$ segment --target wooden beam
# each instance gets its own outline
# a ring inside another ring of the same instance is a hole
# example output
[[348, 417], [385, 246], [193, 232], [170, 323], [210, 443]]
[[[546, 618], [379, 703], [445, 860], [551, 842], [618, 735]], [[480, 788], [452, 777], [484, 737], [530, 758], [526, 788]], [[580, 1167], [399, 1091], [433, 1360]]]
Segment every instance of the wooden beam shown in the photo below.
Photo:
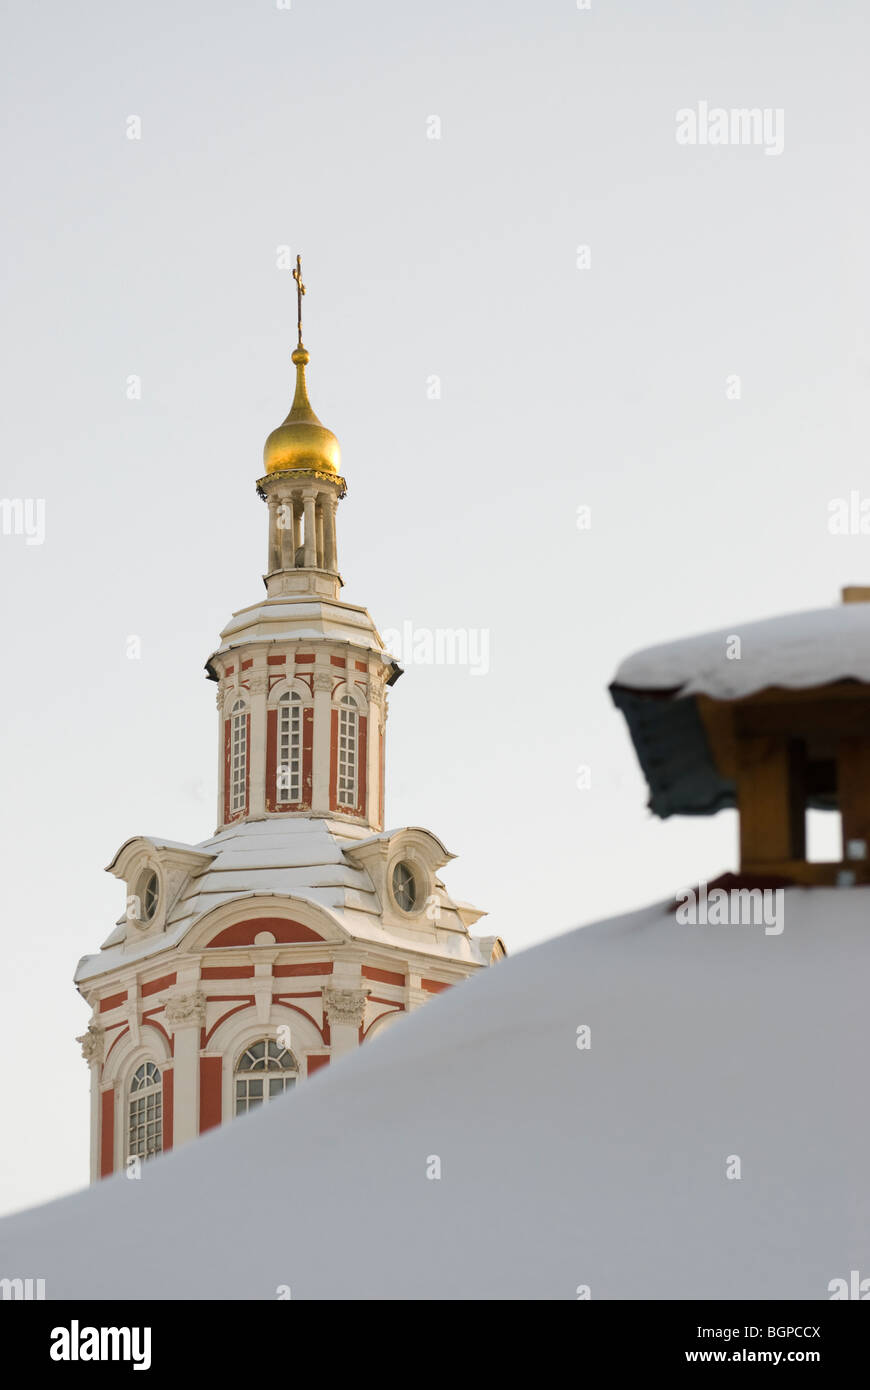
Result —
[[735, 725], [737, 737], [756, 735], [783, 735], [790, 738], [825, 738], [838, 740], [842, 737], [870, 737], [870, 701], [866, 697], [855, 701], [835, 701], [817, 700], [800, 702], [766, 703], [758, 705], [746, 705], [735, 708]]

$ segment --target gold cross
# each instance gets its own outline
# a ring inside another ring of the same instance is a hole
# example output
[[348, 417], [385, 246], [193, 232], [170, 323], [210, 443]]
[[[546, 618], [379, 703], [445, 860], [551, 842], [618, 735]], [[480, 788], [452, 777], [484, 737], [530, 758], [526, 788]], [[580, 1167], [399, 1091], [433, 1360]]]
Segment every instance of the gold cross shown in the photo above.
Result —
[[291, 272], [296, 283], [297, 291], [297, 314], [298, 346], [302, 348], [302, 297], [306, 292], [306, 288], [302, 280], [301, 256], [297, 255], [296, 262], [296, 266]]

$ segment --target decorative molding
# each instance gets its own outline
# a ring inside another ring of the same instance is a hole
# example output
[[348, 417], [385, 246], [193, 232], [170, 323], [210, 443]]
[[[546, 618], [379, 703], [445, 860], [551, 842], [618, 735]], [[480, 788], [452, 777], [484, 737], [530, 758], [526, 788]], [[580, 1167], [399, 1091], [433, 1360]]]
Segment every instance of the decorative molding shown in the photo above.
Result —
[[367, 989], [362, 990], [336, 989], [326, 985], [323, 990], [323, 1002], [330, 1026], [351, 1025], [358, 1028], [362, 1025], [367, 1000], [371, 991]]
[[334, 681], [335, 677], [331, 673], [323, 671], [315, 671], [313, 678], [313, 687], [314, 691], [332, 691]]
[[138, 997], [129, 998], [122, 1006], [121, 1011], [123, 1016], [128, 1022], [132, 1039], [136, 1046], [140, 1045], [141, 1035], [140, 1031], [141, 1023], [141, 1001]]
[[256, 674], [251, 677], [249, 683], [249, 690], [252, 695], [261, 695], [266, 693], [268, 686], [268, 678], [266, 674]]
[[202, 1026], [205, 1022], [206, 1006], [206, 996], [199, 990], [191, 992], [181, 993], [171, 996], [166, 1000], [165, 1009], [165, 1016], [167, 1023], [173, 1027], [188, 1025]]
[[98, 1024], [93, 1022], [88, 1025], [86, 1033], [76, 1038], [81, 1045], [82, 1057], [90, 1065], [100, 1064], [103, 1060], [104, 1054], [105, 1036], [104, 1029]]

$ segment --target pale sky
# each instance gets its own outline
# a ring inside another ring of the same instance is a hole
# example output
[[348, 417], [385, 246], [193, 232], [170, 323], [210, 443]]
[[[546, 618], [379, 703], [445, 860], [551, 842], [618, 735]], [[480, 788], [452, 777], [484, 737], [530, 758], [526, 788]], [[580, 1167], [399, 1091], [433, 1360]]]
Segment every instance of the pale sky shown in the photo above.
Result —
[[[311, 402], [340, 440], [349, 491], [337, 518], [344, 598], [367, 606], [380, 628], [465, 629], [490, 643], [487, 672], [411, 664], [392, 692], [387, 749], [387, 826], [426, 825], [459, 857], [444, 873], [449, 890], [490, 912], [479, 927], [516, 951], [574, 926], [653, 901], [735, 865], [734, 813], [698, 821], [653, 821], [627, 732], [605, 689], [624, 654], [681, 635], [837, 601], [843, 583], [870, 583], [869, 538], [829, 534], [829, 503], [868, 488], [868, 20], [861, 0], [663, 1], [431, 4], [245, 0], [92, 0], [87, 6], [47, 3], [4, 7], [6, 350], [2, 497], [45, 500], [45, 542], [0, 534], [3, 604], [3, 921], [6, 956], [0, 999], [7, 1140], [0, 1148], [0, 1212], [40, 1201], [87, 1183], [88, 1073], [74, 1040], [89, 1017], [70, 980], [79, 956], [97, 949], [123, 909], [123, 886], [102, 871], [122, 842], [137, 832], [197, 843], [215, 830], [216, 711], [202, 667], [230, 613], [263, 595], [267, 511], [254, 492], [264, 438], [288, 410], [296, 302], [277, 248], [303, 253]], [[677, 111], [698, 107], [782, 111], [783, 148], [678, 144]], [[129, 376], [141, 376], [142, 400], [126, 399]], [[129, 637], [141, 638], [141, 660], [126, 658]]]

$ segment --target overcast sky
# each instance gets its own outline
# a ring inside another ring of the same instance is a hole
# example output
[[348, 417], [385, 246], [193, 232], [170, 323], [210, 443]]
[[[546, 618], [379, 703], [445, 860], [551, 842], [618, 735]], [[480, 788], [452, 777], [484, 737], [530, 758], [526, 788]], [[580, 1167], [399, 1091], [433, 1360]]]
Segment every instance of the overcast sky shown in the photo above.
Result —
[[[196, 843], [215, 830], [216, 707], [202, 667], [230, 613], [262, 595], [267, 511], [254, 492], [264, 438], [288, 411], [296, 303], [277, 250], [302, 251], [311, 402], [340, 440], [349, 491], [337, 519], [345, 599], [367, 606], [380, 628], [463, 629], [489, 644], [486, 670], [411, 663], [392, 693], [387, 750], [387, 825], [424, 824], [460, 857], [444, 873], [449, 890], [489, 911], [482, 925], [515, 951], [581, 923], [653, 901], [735, 864], [735, 819], [654, 822], [624, 725], [605, 690], [624, 654], [683, 634], [837, 601], [843, 583], [870, 583], [869, 538], [828, 532], [829, 503], [868, 489], [867, 12], [860, 0], [664, 0], [439, 3], [213, 0], [92, 0], [87, 4], [4, 5], [6, 327], [1, 495], [45, 502], [43, 543], [0, 534], [3, 606], [2, 833], [5, 967], [0, 1002], [7, 1142], [0, 1146], [0, 1211], [41, 1200], [87, 1182], [88, 1074], [74, 1040], [89, 1017], [70, 980], [78, 957], [99, 947], [123, 909], [123, 886], [102, 871], [122, 841], [138, 832]], [[678, 144], [679, 111], [765, 109], [781, 144]], [[141, 399], [127, 399], [129, 377], [141, 377]], [[141, 639], [141, 660], [127, 659], [129, 637]]]

